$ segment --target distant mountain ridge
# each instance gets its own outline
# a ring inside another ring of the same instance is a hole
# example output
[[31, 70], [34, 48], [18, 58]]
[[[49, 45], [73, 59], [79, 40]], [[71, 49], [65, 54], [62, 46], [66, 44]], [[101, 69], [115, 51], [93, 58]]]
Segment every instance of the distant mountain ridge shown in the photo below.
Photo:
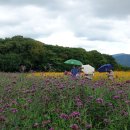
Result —
[[120, 53], [119, 54], [115, 54], [111, 56], [114, 57], [117, 63], [122, 65], [125, 66], [130, 67], [130, 54]]

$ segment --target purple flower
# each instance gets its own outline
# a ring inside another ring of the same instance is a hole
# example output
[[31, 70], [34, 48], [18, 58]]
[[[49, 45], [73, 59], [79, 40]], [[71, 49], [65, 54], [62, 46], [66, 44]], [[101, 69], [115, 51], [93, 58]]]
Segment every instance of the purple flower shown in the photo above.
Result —
[[16, 100], [12, 100], [12, 104], [17, 105], [17, 101]]
[[62, 89], [66, 87], [62, 84], [61, 84], [57, 87], [60, 89]]
[[68, 116], [71, 117], [73, 118], [74, 117], [80, 116], [80, 113], [75, 111], [73, 112]]
[[79, 128], [77, 124], [73, 124], [69, 127], [73, 129], [71, 130], [78, 130]]
[[15, 108], [13, 108], [11, 109], [12, 113], [17, 113], [19, 111]]
[[90, 124], [86, 124], [86, 128], [88, 129], [91, 129], [92, 127], [92, 125]]
[[27, 99], [27, 102], [30, 103], [32, 102], [32, 99]]
[[4, 100], [0, 100], [0, 103], [4, 102], [2, 101]]
[[117, 94], [121, 94], [125, 92], [123, 90], [119, 90], [118, 92], [117, 90]]
[[76, 97], [75, 102], [76, 100], [76, 105], [79, 107], [81, 107], [83, 104], [80, 98], [78, 97]]
[[96, 101], [97, 103], [102, 104], [103, 103], [103, 99], [101, 98], [97, 98]]
[[127, 112], [124, 110], [122, 110], [121, 113], [122, 116], [128, 116], [128, 112]]
[[112, 97], [114, 98], [112, 99], [119, 99], [121, 97], [117, 95], [116, 95]]
[[50, 123], [52, 122], [49, 120], [44, 120], [43, 122], [42, 120], [42, 125], [45, 126]]
[[4, 108], [0, 108], [0, 112], [1, 114], [4, 110]]
[[92, 99], [93, 99], [93, 96], [90, 96], [87, 98]]
[[76, 102], [76, 104], [79, 108], [80, 107], [83, 105], [82, 102]]
[[110, 107], [113, 107], [113, 105], [114, 104], [110, 103], [105, 104]]
[[49, 130], [54, 130], [54, 128], [50, 128]]
[[66, 114], [62, 113], [61, 115], [60, 113], [60, 118], [63, 119], [67, 120], [68, 118], [69, 120], [69, 116]]
[[4, 108], [9, 108], [11, 105], [7, 103], [7, 104], [4, 105]]
[[5, 121], [7, 119], [5, 117], [1, 115], [0, 117], [0, 121]]
[[130, 103], [130, 100], [126, 100], [125, 103], [128, 104]]

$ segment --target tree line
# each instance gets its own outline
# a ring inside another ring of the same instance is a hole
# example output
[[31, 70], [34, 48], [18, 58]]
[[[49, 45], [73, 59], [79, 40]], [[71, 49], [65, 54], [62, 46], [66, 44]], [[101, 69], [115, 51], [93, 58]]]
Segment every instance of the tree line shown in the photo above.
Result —
[[25, 65], [26, 67], [26, 71], [34, 70], [37, 71], [60, 71], [69, 70], [73, 66], [64, 64], [64, 60], [65, 61], [69, 59], [75, 59], [79, 60], [84, 64], [89, 64], [96, 68], [96, 69], [100, 67], [101, 65], [109, 63], [113, 65], [115, 70], [122, 70], [120, 69], [126, 70], [130, 70], [130, 68], [123, 67], [117, 63], [113, 57], [111, 55], [103, 54], [95, 50], [91, 51], [86, 51], [85, 49], [81, 48], [74, 48], [50, 45], [45, 44], [30, 38], [25, 38], [22, 36], [15, 36], [11, 38], [0, 39], [0, 71], [9, 72], [18, 72], [21, 65]]

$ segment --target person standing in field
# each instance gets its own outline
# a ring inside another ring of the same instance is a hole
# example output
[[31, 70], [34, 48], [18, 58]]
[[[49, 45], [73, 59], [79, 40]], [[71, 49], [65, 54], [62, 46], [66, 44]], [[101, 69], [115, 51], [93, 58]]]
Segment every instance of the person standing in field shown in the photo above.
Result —
[[26, 66], [22, 64], [20, 66], [20, 72], [23, 73], [25, 72], [26, 68]]
[[78, 68], [74, 66], [71, 70], [71, 75], [74, 77], [76, 77], [79, 72]]
[[108, 78], [108, 79], [113, 80], [114, 78], [114, 72], [111, 70], [109, 70], [107, 74]]
[[85, 74], [85, 77], [90, 80], [92, 80], [94, 75], [94, 72], [90, 74]]

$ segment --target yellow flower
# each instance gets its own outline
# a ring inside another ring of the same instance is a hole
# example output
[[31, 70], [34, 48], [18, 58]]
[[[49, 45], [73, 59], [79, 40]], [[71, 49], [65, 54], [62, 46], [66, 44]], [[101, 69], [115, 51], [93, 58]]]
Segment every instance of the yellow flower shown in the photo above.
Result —
[[[31, 73], [27, 73], [29, 74], [26, 76], [30, 77], [33, 76], [42, 77], [46, 76], [44, 77], [63, 77], [64, 76], [64, 72], [35, 72]], [[129, 80], [130, 78], [130, 72], [128, 71], [129, 72], [121, 71], [114, 71], [114, 80], [118, 81], [122, 81]], [[95, 72], [93, 79], [93, 80], [106, 79], [107, 79], [107, 77], [106, 73], [103, 73]]]

